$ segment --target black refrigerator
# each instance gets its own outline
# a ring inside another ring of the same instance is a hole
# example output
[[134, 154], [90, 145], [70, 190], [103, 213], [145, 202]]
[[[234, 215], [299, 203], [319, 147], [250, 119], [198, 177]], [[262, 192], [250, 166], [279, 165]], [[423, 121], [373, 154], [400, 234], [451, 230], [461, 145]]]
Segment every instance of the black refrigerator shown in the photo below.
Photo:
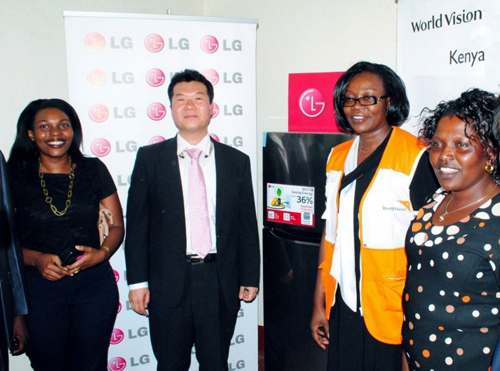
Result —
[[351, 138], [350, 134], [341, 134], [263, 133], [263, 217], [264, 329], [265, 371], [324, 371], [326, 367], [326, 353], [317, 346], [312, 338], [309, 327], [313, 305], [313, 297], [317, 272], [319, 245], [325, 222], [321, 218], [325, 208], [326, 161], [332, 147]]

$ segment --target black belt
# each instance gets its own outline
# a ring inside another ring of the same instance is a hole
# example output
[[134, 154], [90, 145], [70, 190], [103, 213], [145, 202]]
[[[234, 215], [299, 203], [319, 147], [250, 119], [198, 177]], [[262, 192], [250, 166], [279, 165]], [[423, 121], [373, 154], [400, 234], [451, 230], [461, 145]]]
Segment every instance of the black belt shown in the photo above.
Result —
[[194, 255], [188, 255], [186, 260], [187, 262], [193, 264], [191, 265], [196, 265], [206, 263], [210, 263], [216, 261], [217, 257], [217, 253], [213, 253], [205, 256], [205, 258], [201, 258], [200, 256]]

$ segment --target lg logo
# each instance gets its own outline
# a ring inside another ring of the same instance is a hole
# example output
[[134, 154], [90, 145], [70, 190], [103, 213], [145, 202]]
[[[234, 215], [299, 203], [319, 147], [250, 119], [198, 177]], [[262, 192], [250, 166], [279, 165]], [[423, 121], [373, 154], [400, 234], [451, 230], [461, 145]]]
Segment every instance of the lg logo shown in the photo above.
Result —
[[312, 88], [313, 89], [308, 89], [301, 94], [299, 101], [299, 106], [303, 114], [311, 118], [319, 116], [323, 111], [325, 107], [325, 102], [323, 96], [319, 90]]
[[110, 153], [111, 149], [111, 145], [110, 142], [103, 138], [98, 138], [91, 143], [91, 151], [94, 155], [98, 157], [102, 157], [106, 156]]
[[88, 50], [92, 52], [98, 52], [102, 51], [105, 47], [106, 43], [105, 39], [103, 35], [97, 32], [93, 32], [86, 36], [85, 41], [85, 45]]
[[[243, 107], [238, 104], [233, 106], [224, 105], [223, 114], [225, 116], [239, 116], [243, 115]], [[215, 119], [220, 113], [220, 108], [214, 101], [212, 104], [212, 112], [211, 119]]]
[[[241, 84], [243, 79], [242, 73], [236, 72], [231, 75], [230, 73], [224, 72], [223, 75], [223, 83], [226, 84]], [[215, 86], [220, 80], [220, 76], [218, 72], [216, 70], [212, 69], [207, 69], [202, 73], [207, 80], [208, 80]]]
[[[208, 54], [212, 54], [216, 52], [219, 48], [219, 42], [216, 37], [210, 35], [206, 35], [208, 36], [203, 37], [200, 43], [201, 48], [204, 52]], [[242, 51], [242, 44], [240, 40], [236, 40], [230, 41], [224, 39], [222, 43], [222, 49], [225, 51]]]
[[134, 76], [132, 72], [125, 72], [121, 74], [121, 77], [118, 73], [114, 72], [112, 74], [112, 83], [115, 84], [133, 84], [134, 82]]
[[219, 75], [217, 71], [213, 69], [208, 69], [202, 72], [202, 73], [206, 79], [210, 81], [214, 87], [219, 81]]
[[158, 102], [155, 102], [150, 105], [147, 110], [147, 113], [150, 119], [154, 120], [152, 121], [157, 121], [161, 120], [165, 117], [167, 112], [166, 107], [162, 104]]
[[121, 357], [115, 357], [108, 362], [108, 370], [111, 371], [122, 371], [126, 368], [127, 364], [125, 359]]
[[149, 70], [146, 75], [146, 80], [149, 85], [153, 87], [158, 87], [162, 85], [165, 81], [165, 75], [163, 71], [157, 68], [152, 68], [154, 69]]
[[203, 37], [200, 43], [201, 48], [204, 52], [208, 54], [212, 54], [216, 52], [217, 51], [219, 47], [219, 43], [217, 39], [213, 36], [209, 35], [204, 37]]
[[146, 37], [145, 41], [145, 45], [146, 49], [153, 53], [157, 53], [161, 51], [164, 47], [165, 43], [163, 38], [160, 35], [156, 34], [151, 34]]
[[96, 68], [88, 72], [87, 76], [87, 80], [91, 85], [96, 87], [100, 87], [105, 85], [107, 81], [107, 74], [102, 69]]
[[111, 336], [110, 343], [111, 345], [115, 345], [120, 343], [124, 340], [125, 336], [122, 330], [120, 329], [114, 328]]
[[151, 138], [148, 143], [149, 145], [158, 143], [165, 141], [165, 138], [161, 136], [154, 136], [156, 137]]
[[95, 122], [99, 123], [103, 122], [107, 120], [109, 116], [109, 110], [105, 105], [101, 104], [96, 104], [92, 106], [91, 106], [88, 113], [91, 120]]
[[216, 141], [219, 142], [221, 142], [227, 145], [235, 147], [242, 147], [243, 145], [243, 138], [240, 136], [233, 137], [232, 139], [227, 137], [223, 137], [223, 141], [215, 134], [213, 133], [208, 134]]
[[214, 102], [212, 104], [212, 112], [211, 119], [212, 119], [216, 118], [219, 114], [220, 110], [219, 106]]
[[122, 37], [120, 40], [118, 37], [118, 41], [114, 38], [116, 37], [111, 37], [111, 41], [110, 48], [113, 49], [132, 49], [133, 47], [133, 42], [131, 38], [129, 37]]
[[119, 282], [120, 276], [120, 274], [115, 270], [113, 270], [114, 275], [116, 283], [117, 282]]
[[[102, 123], [108, 119], [110, 115], [110, 112], [106, 105], [100, 104], [96, 104], [91, 106], [89, 110], [89, 116], [91, 120], [98, 123]], [[116, 119], [132, 119], [136, 117], [135, 108], [130, 106], [124, 108], [114, 107], [113, 110], [113, 117]]]
[[229, 362], [228, 367], [229, 371], [232, 371], [245, 369], [245, 361], [243, 360], [239, 360], [239, 362], [238, 360], [234, 366], [232, 365], [234, 364], [230, 363]]

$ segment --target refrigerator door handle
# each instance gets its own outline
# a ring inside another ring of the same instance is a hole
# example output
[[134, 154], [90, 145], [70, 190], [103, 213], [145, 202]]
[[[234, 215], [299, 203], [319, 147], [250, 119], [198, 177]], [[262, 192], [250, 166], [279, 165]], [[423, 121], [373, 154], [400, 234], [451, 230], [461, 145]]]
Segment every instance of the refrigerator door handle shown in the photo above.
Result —
[[273, 237], [277, 238], [277, 239], [286, 241], [289, 243], [301, 245], [313, 246], [318, 247], [320, 243], [302, 240], [294, 239], [292, 235], [287, 235], [287, 237], [283, 236], [278, 232], [280, 231], [273, 228], [268, 229], [273, 236]]

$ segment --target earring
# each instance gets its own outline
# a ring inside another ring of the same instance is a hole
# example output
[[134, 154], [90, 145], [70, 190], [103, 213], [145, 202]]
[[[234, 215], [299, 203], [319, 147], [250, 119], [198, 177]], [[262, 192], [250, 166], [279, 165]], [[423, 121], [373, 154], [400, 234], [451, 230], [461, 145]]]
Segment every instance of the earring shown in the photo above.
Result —
[[495, 169], [495, 166], [490, 163], [487, 163], [485, 166], [485, 170], [488, 174], [492, 174]]

